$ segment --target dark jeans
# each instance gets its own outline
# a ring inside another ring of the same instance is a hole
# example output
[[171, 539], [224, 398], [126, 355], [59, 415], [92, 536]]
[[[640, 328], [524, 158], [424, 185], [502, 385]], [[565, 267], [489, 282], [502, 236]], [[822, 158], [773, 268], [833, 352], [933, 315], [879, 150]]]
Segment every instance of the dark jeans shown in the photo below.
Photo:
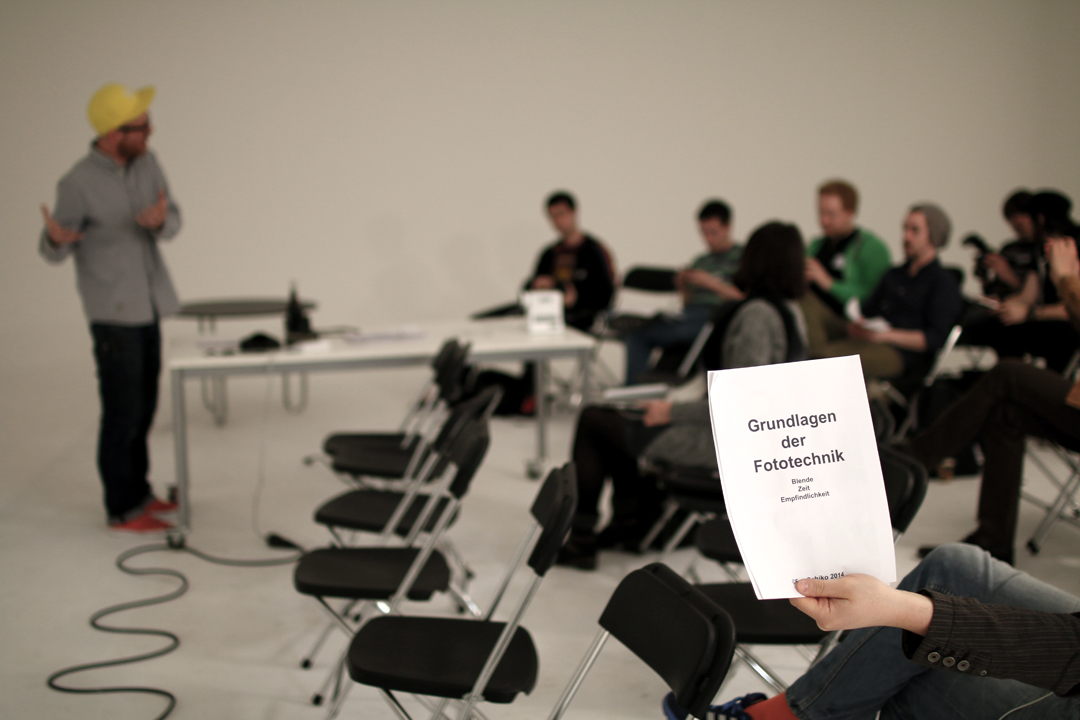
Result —
[[999, 357], [1021, 358], [1026, 354], [1046, 359], [1047, 367], [1060, 373], [1065, 369], [1072, 356], [1080, 346], [1080, 336], [1070, 322], [1061, 320], [1023, 322], [1015, 325], [1003, 325], [997, 317], [991, 316], [974, 320], [965, 325], [963, 333], [959, 340], [962, 344], [987, 346], [992, 347]]
[[626, 385], [632, 385], [649, 370], [649, 358], [654, 348], [667, 348], [673, 345], [692, 343], [716, 310], [716, 306], [708, 305], [692, 305], [685, 308], [681, 316], [674, 318], [665, 318], [651, 324], [624, 339], [626, 350]]
[[98, 466], [104, 489], [105, 504], [110, 522], [124, 521], [137, 514], [152, 494], [147, 480], [149, 461], [147, 438], [156, 408], [161, 360], [161, 338], [158, 324], [142, 326], [122, 326], [95, 323], [91, 325], [102, 408], [98, 453]]
[[637, 458], [664, 427], [645, 428], [639, 420], [629, 419], [615, 409], [588, 405], [581, 413], [574, 438], [572, 452], [576, 470], [578, 489], [578, 500], [573, 525], [575, 533], [588, 535], [595, 532], [599, 514], [599, 501], [606, 478], [611, 478], [613, 485], [613, 525], [649, 522], [657, 516], [661, 493], [657, 490], [655, 478], [642, 476], [638, 469]]
[[1057, 373], [1014, 360], [1005, 359], [987, 373], [963, 396], [946, 409], [933, 423], [910, 441], [912, 453], [929, 468], [937, 467], [946, 457], [952, 457], [974, 440], [979, 439], [985, 459], [978, 509], [979, 529], [979, 544], [996, 554], [1003, 552], [1011, 558], [1017, 520], [1025, 442], [1027, 436], [1046, 438], [1074, 448], [1080, 443], [1080, 410], [1064, 404], [1072, 384]]

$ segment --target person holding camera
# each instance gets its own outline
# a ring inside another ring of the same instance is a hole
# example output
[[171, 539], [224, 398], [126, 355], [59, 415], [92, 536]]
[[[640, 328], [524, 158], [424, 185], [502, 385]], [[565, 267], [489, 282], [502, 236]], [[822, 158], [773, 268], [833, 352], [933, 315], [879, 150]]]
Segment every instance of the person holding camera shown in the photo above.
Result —
[[1044, 358], [1049, 369], [1061, 374], [1080, 345], [1080, 334], [1069, 322], [1069, 317], [1052, 278], [1044, 248], [1047, 239], [1055, 237], [1077, 237], [1077, 227], [1071, 218], [1071, 200], [1058, 192], [1048, 190], [1033, 194], [1028, 205], [1033, 223], [1034, 240], [1030, 245], [1029, 269], [1020, 278], [1018, 288], [994, 306], [992, 316], [965, 326], [960, 342], [969, 345], [981, 345], [993, 348], [1000, 358], [1020, 358], [1026, 355]]

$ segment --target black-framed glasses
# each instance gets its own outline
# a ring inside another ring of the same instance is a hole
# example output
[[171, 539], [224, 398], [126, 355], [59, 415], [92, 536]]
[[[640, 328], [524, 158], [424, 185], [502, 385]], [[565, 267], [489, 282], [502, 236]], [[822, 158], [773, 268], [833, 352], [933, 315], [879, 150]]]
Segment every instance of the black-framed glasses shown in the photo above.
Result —
[[126, 134], [135, 133], [149, 133], [151, 129], [151, 125], [149, 119], [138, 125], [126, 124], [118, 127], [117, 129], [121, 132]]

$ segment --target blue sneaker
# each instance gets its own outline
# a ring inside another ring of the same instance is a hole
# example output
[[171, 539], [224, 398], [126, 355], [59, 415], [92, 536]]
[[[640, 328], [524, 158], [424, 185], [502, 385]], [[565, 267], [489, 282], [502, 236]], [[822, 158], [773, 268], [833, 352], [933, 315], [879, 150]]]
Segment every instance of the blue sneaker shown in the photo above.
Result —
[[[767, 699], [763, 693], [752, 693], [737, 698], [724, 704], [711, 706], [705, 720], [718, 720], [723, 717], [732, 720], [751, 720], [750, 716], [745, 712], [745, 708]], [[661, 702], [665, 720], [685, 720], [688, 716], [688, 711], [678, 704], [673, 693], [668, 693]]]

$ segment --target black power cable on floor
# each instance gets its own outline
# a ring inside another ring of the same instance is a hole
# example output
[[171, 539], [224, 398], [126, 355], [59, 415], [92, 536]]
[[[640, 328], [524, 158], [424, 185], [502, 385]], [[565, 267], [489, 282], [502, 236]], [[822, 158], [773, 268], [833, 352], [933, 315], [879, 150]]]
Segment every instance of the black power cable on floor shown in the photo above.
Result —
[[[122, 634], [145, 635], [165, 638], [169, 641], [166, 646], [149, 652], [115, 659], [66, 667], [53, 673], [47, 680], [47, 687], [61, 692], [79, 694], [136, 693], [155, 695], [166, 698], [168, 703], [165, 709], [155, 720], [165, 720], [176, 706], [176, 697], [168, 691], [160, 688], [133, 686], [116, 686], [92, 688], [80, 688], [61, 685], [56, 682], [62, 677], [90, 670], [123, 665], [152, 659], [166, 655], [180, 646], [179, 636], [165, 630], [142, 628], [128, 628], [104, 625], [100, 621], [107, 616], [128, 610], [162, 604], [180, 598], [189, 590], [189, 582], [181, 572], [170, 568], [135, 568], [125, 565], [126, 561], [136, 556], [153, 552], [185, 552], [210, 563], [236, 567], [263, 567], [292, 564], [300, 555], [293, 555], [286, 558], [271, 558], [260, 560], [239, 560], [216, 557], [171, 540], [168, 544], [156, 544], [140, 546], [121, 553], [114, 563], [123, 572], [134, 576], [161, 575], [176, 578], [180, 583], [179, 587], [169, 593], [144, 599], [117, 604], [102, 609], [92, 614], [89, 621], [91, 626], [99, 631]], [[271, 546], [281, 547], [270, 542]]]

